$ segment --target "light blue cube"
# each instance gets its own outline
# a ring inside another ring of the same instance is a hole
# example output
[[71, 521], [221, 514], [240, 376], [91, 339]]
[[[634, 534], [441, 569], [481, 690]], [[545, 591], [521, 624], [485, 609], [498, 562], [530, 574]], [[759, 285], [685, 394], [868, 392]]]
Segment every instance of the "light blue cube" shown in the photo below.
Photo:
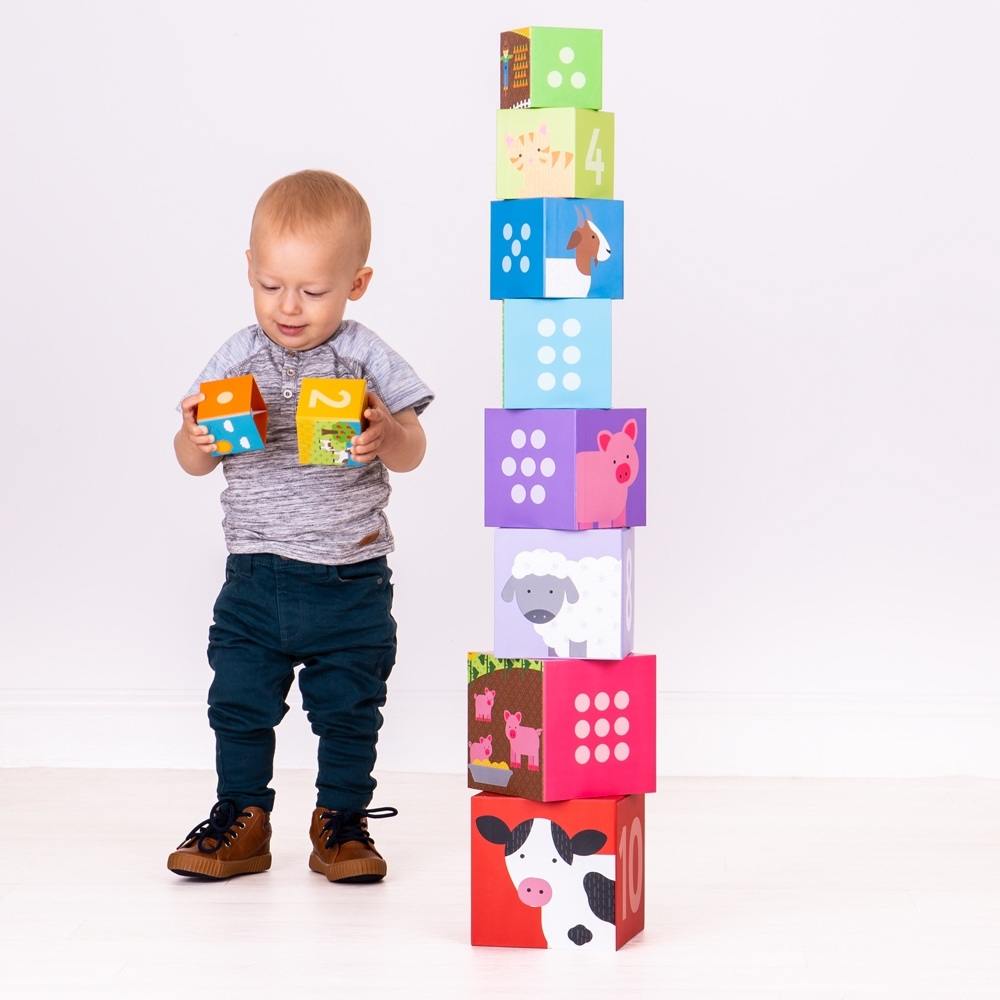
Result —
[[254, 413], [243, 413], [225, 417], [214, 417], [197, 420], [199, 424], [208, 428], [210, 434], [215, 437], [215, 455], [226, 456], [265, 449], [265, 441]]
[[554, 408], [608, 408], [612, 407], [611, 344], [611, 301], [607, 299], [510, 299], [503, 302], [503, 407], [511, 409]]

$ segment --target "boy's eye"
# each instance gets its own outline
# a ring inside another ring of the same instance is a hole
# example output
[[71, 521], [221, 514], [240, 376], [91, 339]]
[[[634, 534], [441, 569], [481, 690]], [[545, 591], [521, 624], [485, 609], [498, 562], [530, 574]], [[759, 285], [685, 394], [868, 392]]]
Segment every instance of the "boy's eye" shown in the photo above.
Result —
[[305, 291], [305, 295], [314, 298], [318, 298], [324, 296], [327, 292], [317, 292]]
[[271, 286], [261, 283], [261, 288], [267, 291], [273, 291], [277, 290], [278, 286]]

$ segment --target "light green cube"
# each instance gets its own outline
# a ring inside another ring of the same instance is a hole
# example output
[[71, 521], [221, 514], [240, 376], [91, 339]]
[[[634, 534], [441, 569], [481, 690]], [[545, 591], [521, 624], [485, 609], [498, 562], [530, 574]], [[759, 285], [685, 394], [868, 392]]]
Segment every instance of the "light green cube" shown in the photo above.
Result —
[[596, 29], [545, 27], [529, 27], [503, 32], [500, 37], [500, 105], [501, 109], [569, 107], [599, 110], [602, 104], [602, 30]]
[[614, 174], [614, 115], [609, 112], [572, 108], [498, 110], [497, 115], [497, 197], [501, 199], [544, 197], [612, 198]]

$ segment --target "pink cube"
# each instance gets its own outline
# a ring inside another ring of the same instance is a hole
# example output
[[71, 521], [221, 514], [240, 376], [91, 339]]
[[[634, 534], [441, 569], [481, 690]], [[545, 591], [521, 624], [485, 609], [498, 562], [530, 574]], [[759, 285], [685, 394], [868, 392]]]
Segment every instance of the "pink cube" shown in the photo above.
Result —
[[631, 655], [616, 661], [565, 659], [512, 659], [474, 652], [468, 654], [468, 783], [471, 788], [538, 801], [550, 801], [655, 791], [656, 693], [656, 657], [649, 655]]

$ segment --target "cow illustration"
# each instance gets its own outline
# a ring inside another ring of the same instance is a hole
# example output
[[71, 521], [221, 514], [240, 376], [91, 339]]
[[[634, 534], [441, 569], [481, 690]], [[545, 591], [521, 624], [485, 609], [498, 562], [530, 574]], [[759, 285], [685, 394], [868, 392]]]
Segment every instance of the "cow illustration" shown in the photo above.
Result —
[[497, 816], [487, 815], [476, 819], [477, 831], [487, 842], [503, 846], [508, 873], [520, 901], [527, 906], [540, 909], [542, 930], [548, 948], [590, 946], [614, 951], [616, 944], [615, 907], [615, 855], [597, 853], [607, 842], [607, 835], [595, 829], [586, 829], [571, 836], [555, 822], [541, 818], [530, 818], [511, 828]]

